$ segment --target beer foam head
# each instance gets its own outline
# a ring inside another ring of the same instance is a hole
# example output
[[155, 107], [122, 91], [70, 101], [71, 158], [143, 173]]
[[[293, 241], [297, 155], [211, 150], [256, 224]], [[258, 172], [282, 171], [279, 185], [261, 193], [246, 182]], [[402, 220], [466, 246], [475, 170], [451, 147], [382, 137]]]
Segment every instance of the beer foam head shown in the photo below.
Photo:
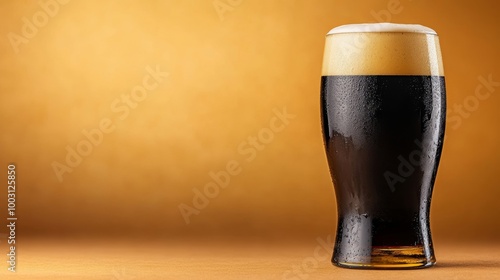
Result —
[[324, 57], [322, 75], [420, 75], [443, 76], [444, 73], [438, 35], [434, 30], [421, 25], [405, 24], [379, 23], [375, 24], [357, 24], [345, 25], [334, 28], [327, 34]]
[[415, 33], [422, 33], [426, 34], [437, 35], [437, 33], [432, 29], [421, 25], [415, 24], [404, 24], [382, 23], [377, 23], [375, 24], [352, 24], [339, 26], [332, 29], [327, 35], [333, 34], [346, 33], [376, 32], [392, 32]]

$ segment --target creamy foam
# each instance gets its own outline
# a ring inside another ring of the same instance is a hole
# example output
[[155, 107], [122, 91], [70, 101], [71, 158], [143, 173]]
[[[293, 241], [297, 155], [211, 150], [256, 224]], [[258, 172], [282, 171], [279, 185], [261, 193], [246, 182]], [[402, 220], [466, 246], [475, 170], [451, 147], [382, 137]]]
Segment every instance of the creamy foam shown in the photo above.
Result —
[[373, 32], [395, 32], [418, 33], [422, 33], [426, 34], [437, 35], [437, 33], [432, 29], [425, 26], [420, 25], [416, 24], [404, 24], [382, 23], [369, 23], [367, 24], [352, 24], [344, 25], [336, 27], [329, 31], [328, 35], [332, 34], [345, 33]]
[[359, 24], [339, 26], [331, 30], [326, 36], [326, 40], [322, 76], [337, 75], [415, 75], [444, 76], [439, 39], [435, 31], [427, 27], [415, 25], [380, 23], [378, 24]]

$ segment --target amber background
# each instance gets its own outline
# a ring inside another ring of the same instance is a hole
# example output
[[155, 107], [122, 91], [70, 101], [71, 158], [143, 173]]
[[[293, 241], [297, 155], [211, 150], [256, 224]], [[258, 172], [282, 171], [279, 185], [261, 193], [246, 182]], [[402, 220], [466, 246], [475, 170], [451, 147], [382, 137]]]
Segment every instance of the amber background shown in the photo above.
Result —
[[[23, 17], [31, 18], [40, 8], [37, 1], [0, 1], [0, 166], [4, 171], [10, 161], [18, 165], [18, 211], [20, 236], [149, 237], [161, 238], [236, 237], [265, 239], [292, 238], [313, 238], [334, 232], [336, 217], [335, 200], [322, 143], [319, 113], [319, 85], [325, 33], [334, 26], [348, 23], [377, 22], [372, 13], [387, 10], [389, 1], [243, 1], [220, 20], [211, 0], [197, 1], [73, 1], [61, 6], [59, 12], [15, 53], [6, 34], [10, 32], [21, 33]], [[498, 86], [488, 99], [480, 102], [479, 107], [456, 128], [448, 123], [445, 144], [432, 204], [432, 230], [435, 238], [492, 239], [500, 235], [499, 203], [500, 145], [499, 117], [500, 91]], [[447, 85], [449, 111], [474, 94], [480, 75], [500, 82], [499, 61], [499, 4], [494, 1], [448, 1], [400, 0], [401, 12], [391, 15], [390, 22], [420, 23], [434, 28], [440, 35]], [[222, 170], [230, 159], [242, 163], [243, 171], [187, 225], [178, 210], [179, 203], [191, 203], [194, 188], [202, 189], [210, 180], [209, 172]], [[64, 174], [64, 182], [59, 182], [51, 166], [53, 161], [64, 162], [66, 145], [74, 146], [84, 138], [81, 131], [96, 128], [105, 116], [114, 120], [116, 127], [71, 174]], [[110, 109], [111, 102], [142, 82], [147, 65], [158, 66], [171, 75], [121, 122]], [[284, 108], [297, 117], [248, 163], [237, 150], [239, 144], [268, 126], [274, 108]], [[2, 221], [5, 216], [5, 190], [0, 193]]]

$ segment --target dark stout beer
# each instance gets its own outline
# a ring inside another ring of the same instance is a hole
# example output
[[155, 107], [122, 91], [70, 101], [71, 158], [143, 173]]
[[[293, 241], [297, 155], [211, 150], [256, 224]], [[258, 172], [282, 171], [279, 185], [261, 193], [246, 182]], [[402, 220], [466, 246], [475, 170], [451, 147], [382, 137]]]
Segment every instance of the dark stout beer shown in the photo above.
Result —
[[[327, 156], [334, 184], [338, 209], [338, 224], [333, 261], [335, 265], [351, 267], [394, 268], [425, 267], [435, 262], [429, 226], [429, 213], [431, 196], [443, 144], [446, 110], [445, 85], [437, 36], [423, 27], [377, 24], [366, 30], [367, 26], [353, 25], [349, 33], [343, 26], [342, 32], [328, 34], [321, 88], [321, 106], [324, 138]], [[342, 45], [356, 47], [351, 42], [364, 42], [355, 49], [342, 49]]]

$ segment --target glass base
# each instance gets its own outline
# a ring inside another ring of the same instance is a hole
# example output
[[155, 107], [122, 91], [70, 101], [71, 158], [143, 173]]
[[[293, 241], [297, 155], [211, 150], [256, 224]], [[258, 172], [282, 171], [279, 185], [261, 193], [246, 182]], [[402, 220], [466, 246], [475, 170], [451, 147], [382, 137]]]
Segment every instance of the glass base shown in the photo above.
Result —
[[345, 268], [368, 269], [405, 269], [426, 268], [434, 265], [436, 261], [434, 256], [426, 257], [423, 246], [397, 246], [393, 247], [373, 247], [372, 250], [371, 256], [359, 259], [355, 262], [336, 261], [335, 256], [332, 262], [334, 265]]

